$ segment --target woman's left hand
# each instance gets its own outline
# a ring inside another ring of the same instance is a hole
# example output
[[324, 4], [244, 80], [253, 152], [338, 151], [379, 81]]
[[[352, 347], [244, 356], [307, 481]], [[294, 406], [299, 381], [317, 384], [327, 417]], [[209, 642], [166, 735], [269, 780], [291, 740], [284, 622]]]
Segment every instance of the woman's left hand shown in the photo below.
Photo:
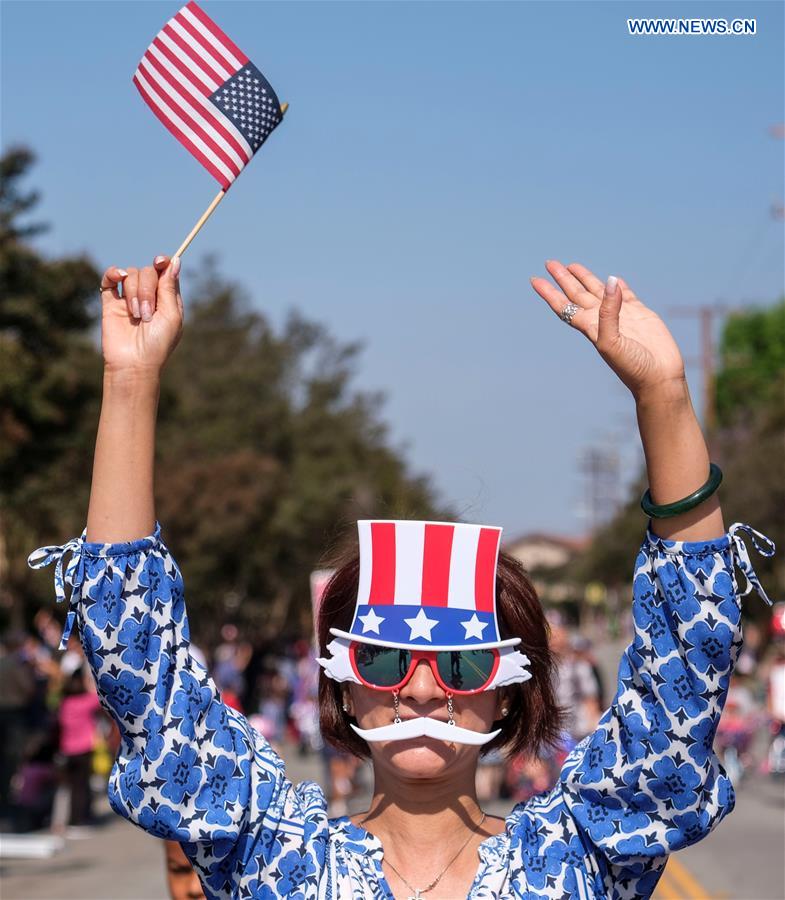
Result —
[[532, 277], [531, 282], [533, 287], [557, 315], [561, 314], [570, 301], [578, 307], [570, 324], [589, 339], [606, 362], [637, 399], [682, 385], [685, 377], [683, 361], [678, 346], [662, 320], [642, 303], [622, 279], [609, 278], [606, 285], [582, 264], [563, 265], [555, 260], [548, 260], [545, 267], [559, 287], [541, 277]]

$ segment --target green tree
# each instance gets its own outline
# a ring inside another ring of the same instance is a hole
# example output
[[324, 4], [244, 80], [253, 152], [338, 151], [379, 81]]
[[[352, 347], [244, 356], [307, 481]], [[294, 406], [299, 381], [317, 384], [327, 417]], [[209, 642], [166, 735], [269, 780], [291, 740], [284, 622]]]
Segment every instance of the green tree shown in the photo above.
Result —
[[720, 367], [716, 380], [716, 402], [720, 426], [734, 428], [741, 420], [753, 418], [760, 410], [783, 402], [781, 377], [785, 369], [785, 297], [770, 308], [734, 313], [726, 321], [720, 343]]
[[0, 605], [18, 625], [22, 620], [22, 602], [31, 582], [24, 558], [40, 537], [72, 532], [83, 518], [90, 468], [91, 440], [100, 384], [100, 359], [87, 331], [96, 314], [98, 274], [92, 263], [83, 257], [46, 260], [26, 242], [44, 226], [24, 221], [37, 202], [36, 192], [23, 193], [22, 182], [35, 158], [25, 147], [7, 150], [0, 162], [0, 496]]
[[[213, 624], [229, 617], [264, 637], [309, 627], [309, 574], [329, 546], [350, 538], [353, 519], [367, 515], [435, 517], [441, 513], [426, 479], [410, 475], [400, 451], [392, 447], [379, 413], [381, 398], [352, 387], [359, 346], [337, 343], [325, 328], [293, 313], [277, 331], [239, 288], [219, 275], [214, 261], [208, 260], [186, 292], [186, 332], [163, 377], [157, 454], [157, 506], [166, 535], [184, 572], [194, 631], [209, 640]], [[3, 159], [0, 198], [0, 432], [1, 436], [0, 555], [1, 602], [19, 625], [36, 606], [52, 603], [51, 572], [30, 574], [25, 559], [32, 548], [80, 533], [87, 504], [101, 384], [101, 358], [90, 330], [99, 317], [98, 270], [88, 259], [46, 260], [27, 243], [40, 227], [23, 221], [35, 205], [36, 194], [22, 192], [21, 182], [34, 158], [27, 150], [13, 150]]]
[[198, 631], [227, 614], [269, 637], [287, 626], [303, 628], [311, 615], [307, 578], [326, 548], [350, 534], [350, 522], [359, 516], [437, 515], [436, 503], [426, 481], [409, 475], [400, 454], [390, 448], [386, 431], [378, 416], [380, 397], [353, 391], [352, 382], [359, 347], [336, 343], [323, 328], [293, 313], [278, 335], [236, 286], [222, 280], [209, 262], [197, 285], [189, 291], [186, 331], [165, 375], [159, 445], [158, 508], [187, 577], [188, 601]]
[[[712, 442], [713, 452], [723, 469], [722, 502], [727, 525], [739, 521], [748, 523], [771, 538], [779, 549], [774, 559], [764, 560], [751, 551], [756, 570], [772, 600], [784, 599], [785, 595], [785, 438], [785, 297], [770, 307], [735, 313], [726, 320], [720, 343], [720, 364], [716, 380], [717, 406], [720, 425]], [[764, 619], [767, 614], [762, 604], [747, 604], [746, 612]]]
[[[755, 568], [773, 600], [782, 599], [785, 592], [785, 402], [785, 299], [770, 307], [733, 314], [725, 323], [720, 344], [720, 364], [715, 383], [720, 425], [710, 439], [713, 457], [723, 469], [724, 479], [720, 489], [725, 520], [728, 526], [737, 521], [748, 523], [774, 540], [780, 551], [773, 560], [764, 560], [751, 550]], [[633, 558], [640, 540], [643, 517], [638, 504], [646, 480], [642, 475], [627, 503], [608, 525], [599, 530], [577, 564], [578, 575], [585, 580], [598, 580], [614, 586], [628, 583]], [[744, 607], [748, 614], [764, 618], [767, 614], [763, 604], [751, 603]]]

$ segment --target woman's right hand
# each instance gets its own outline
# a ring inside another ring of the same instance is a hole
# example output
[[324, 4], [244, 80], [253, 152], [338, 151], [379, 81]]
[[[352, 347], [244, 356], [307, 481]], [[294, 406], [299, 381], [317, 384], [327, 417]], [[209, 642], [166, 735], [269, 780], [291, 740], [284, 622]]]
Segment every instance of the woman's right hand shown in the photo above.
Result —
[[[180, 339], [183, 325], [183, 303], [179, 286], [180, 259], [157, 256], [153, 265], [141, 269], [131, 268], [126, 270], [111, 266], [105, 271], [101, 281], [102, 313], [102, 349], [106, 370], [113, 372], [135, 372], [145, 374], [158, 374]], [[119, 284], [123, 289], [123, 297], [119, 292]]]

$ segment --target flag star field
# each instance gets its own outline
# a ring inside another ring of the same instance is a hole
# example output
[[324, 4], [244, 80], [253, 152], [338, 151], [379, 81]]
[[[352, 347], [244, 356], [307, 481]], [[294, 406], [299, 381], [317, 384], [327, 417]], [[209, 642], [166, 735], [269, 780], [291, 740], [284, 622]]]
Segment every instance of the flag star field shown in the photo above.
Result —
[[253, 63], [249, 62], [229, 79], [209, 99], [218, 106], [244, 136], [255, 153], [281, 120], [280, 108], [271, 87], [263, 75]]

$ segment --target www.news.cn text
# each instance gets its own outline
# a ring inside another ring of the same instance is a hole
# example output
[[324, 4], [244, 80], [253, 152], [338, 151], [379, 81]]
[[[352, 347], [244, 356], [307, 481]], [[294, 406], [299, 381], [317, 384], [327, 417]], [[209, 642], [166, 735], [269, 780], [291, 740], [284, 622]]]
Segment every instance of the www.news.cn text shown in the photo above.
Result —
[[707, 36], [716, 35], [747, 36], [756, 34], [756, 18], [737, 18], [733, 19], [717, 18], [627, 18], [628, 34], [638, 36]]

